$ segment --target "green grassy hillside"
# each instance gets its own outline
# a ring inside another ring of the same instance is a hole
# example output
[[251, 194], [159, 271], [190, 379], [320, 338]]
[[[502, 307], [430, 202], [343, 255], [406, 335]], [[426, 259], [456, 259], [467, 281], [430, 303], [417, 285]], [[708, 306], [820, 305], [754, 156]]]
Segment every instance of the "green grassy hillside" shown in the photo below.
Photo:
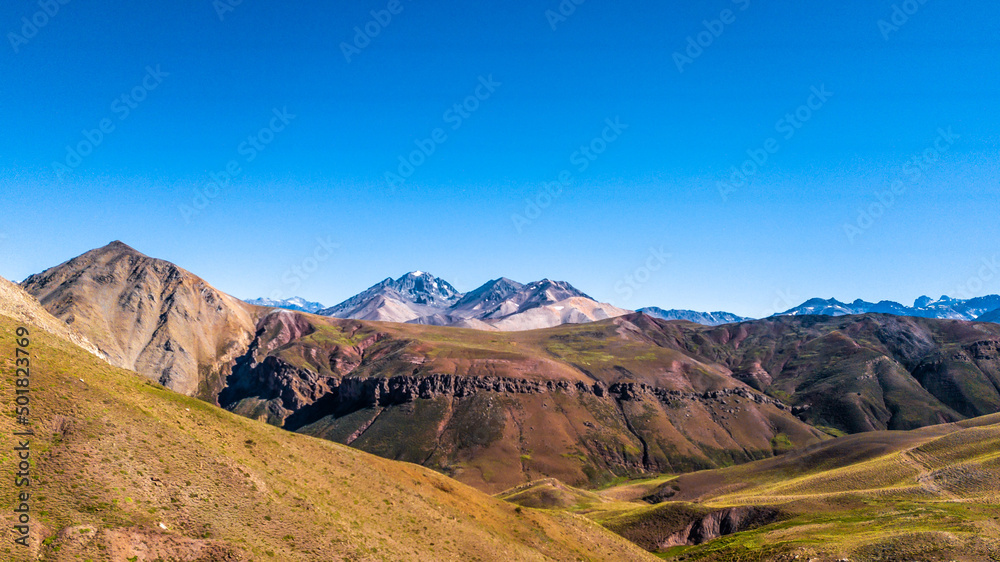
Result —
[[0, 555], [2, 560], [340, 560], [642, 560], [648, 554], [579, 515], [521, 509], [419, 466], [382, 459], [338, 444], [284, 431], [168, 390], [136, 374], [110, 366], [69, 343], [32, 328], [31, 337], [31, 426], [18, 425], [12, 415], [15, 321], [0, 316], [0, 395], [4, 404], [0, 424], [5, 437], [0, 459], [0, 509], [10, 515], [15, 506], [13, 430], [29, 426], [36, 434], [31, 439], [31, 548], [14, 546], [15, 532], [6, 525]]
[[[778, 457], [739, 466], [627, 483], [594, 494], [543, 481], [499, 495], [503, 498], [522, 505], [541, 505], [585, 515], [669, 560], [847, 560], [856, 561], [897, 560], [945, 560], [986, 561], [1000, 558], [1000, 414], [955, 423], [909, 431], [874, 432], [838, 438]], [[541, 501], [555, 496], [563, 501]]]

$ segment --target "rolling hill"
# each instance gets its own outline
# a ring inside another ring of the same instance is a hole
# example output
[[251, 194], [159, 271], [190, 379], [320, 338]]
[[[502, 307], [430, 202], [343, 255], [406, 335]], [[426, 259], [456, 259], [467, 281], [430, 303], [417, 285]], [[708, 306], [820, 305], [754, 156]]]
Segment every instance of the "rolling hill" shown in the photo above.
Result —
[[1000, 525], [995, 507], [1000, 499], [1000, 414], [910, 431], [877, 431], [830, 440], [774, 458], [728, 468], [627, 483], [594, 493], [580, 490], [546, 479], [503, 492], [497, 496], [516, 504], [583, 514], [669, 560], [842, 561], [939, 560], [994, 561], [1000, 551]]

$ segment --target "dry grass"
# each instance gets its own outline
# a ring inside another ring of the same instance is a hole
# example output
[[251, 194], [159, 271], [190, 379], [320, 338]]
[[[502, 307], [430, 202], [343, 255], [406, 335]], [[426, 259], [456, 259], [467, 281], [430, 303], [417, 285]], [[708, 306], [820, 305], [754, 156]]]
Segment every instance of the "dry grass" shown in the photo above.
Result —
[[[904, 432], [878, 432], [841, 438], [778, 457], [738, 466], [620, 484], [595, 494], [575, 491], [558, 483], [540, 482], [501, 496], [518, 503], [554, 496], [567, 499], [551, 506], [585, 515], [657, 551], [666, 560], [830, 561], [844, 559], [855, 561], [931, 560], [1000, 561], [1000, 414], [957, 423]], [[782, 520], [698, 544], [676, 546], [659, 542], [710, 512], [741, 506], [758, 506], [780, 510]], [[651, 506], [640, 499], [657, 493], [669, 500]]]
[[[338, 444], [291, 433], [223, 411], [209, 404], [171, 392], [133, 373], [110, 367], [66, 342], [36, 331], [31, 335], [35, 472], [33, 513], [36, 521], [30, 554], [14, 549], [10, 534], [0, 548], [0, 559], [90, 560], [229, 560], [601, 560], [644, 559], [645, 553], [582, 517], [566, 513], [548, 513], [515, 507], [419, 466], [382, 459]], [[0, 508], [9, 513], [14, 499], [10, 437], [0, 458]], [[12, 365], [15, 322], [0, 316], [0, 364], [7, 373]], [[10, 376], [0, 380], [0, 394], [8, 404], [13, 392]], [[9, 436], [15, 424], [5, 406], [0, 428]]]

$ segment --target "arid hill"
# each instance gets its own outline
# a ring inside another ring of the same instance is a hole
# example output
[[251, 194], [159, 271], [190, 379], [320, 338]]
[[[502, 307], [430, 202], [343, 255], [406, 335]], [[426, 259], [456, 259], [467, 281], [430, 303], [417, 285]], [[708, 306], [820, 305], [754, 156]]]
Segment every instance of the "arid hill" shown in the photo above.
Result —
[[95, 344], [113, 365], [140, 372], [183, 394], [213, 399], [220, 389], [227, 364], [245, 350], [253, 333], [255, 308], [217, 290], [200, 278], [166, 261], [150, 258], [119, 242], [114, 242], [26, 279], [21, 286], [37, 299], [52, 315], [68, 324]]
[[61, 338], [72, 342], [96, 356], [106, 360], [107, 356], [77, 330], [52, 316], [39, 302], [20, 287], [0, 276], [0, 314], [28, 325], [38, 327]]

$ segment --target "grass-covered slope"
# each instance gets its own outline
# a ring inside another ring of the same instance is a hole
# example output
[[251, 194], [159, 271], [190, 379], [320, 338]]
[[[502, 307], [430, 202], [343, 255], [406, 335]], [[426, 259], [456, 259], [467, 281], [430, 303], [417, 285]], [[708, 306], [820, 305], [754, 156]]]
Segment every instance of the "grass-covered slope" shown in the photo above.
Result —
[[[31, 327], [31, 437], [32, 461], [31, 509], [33, 524], [29, 549], [13, 545], [14, 532], [6, 525], [0, 560], [204, 560], [642, 560], [646, 553], [578, 515], [522, 510], [420, 466], [382, 459], [338, 444], [284, 431], [168, 390], [136, 374], [110, 366], [69, 343]], [[4, 404], [0, 424], [6, 441], [0, 459], [0, 510], [11, 514], [15, 497], [12, 431], [20, 427], [12, 417], [13, 377], [0, 377], [0, 395]], [[13, 373], [16, 322], [0, 315], [0, 369]]]
[[955, 423], [909, 431], [873, 432], [838, 438], [778, 457], [733, 467], [628, 483], [594, 494], [543, 481], [499, 495], [520, 505], [539, 505], [584, 514], [669, 560], [833, 561], [946, 560], [983, 561], [1000, 559], [1000, 414]]

